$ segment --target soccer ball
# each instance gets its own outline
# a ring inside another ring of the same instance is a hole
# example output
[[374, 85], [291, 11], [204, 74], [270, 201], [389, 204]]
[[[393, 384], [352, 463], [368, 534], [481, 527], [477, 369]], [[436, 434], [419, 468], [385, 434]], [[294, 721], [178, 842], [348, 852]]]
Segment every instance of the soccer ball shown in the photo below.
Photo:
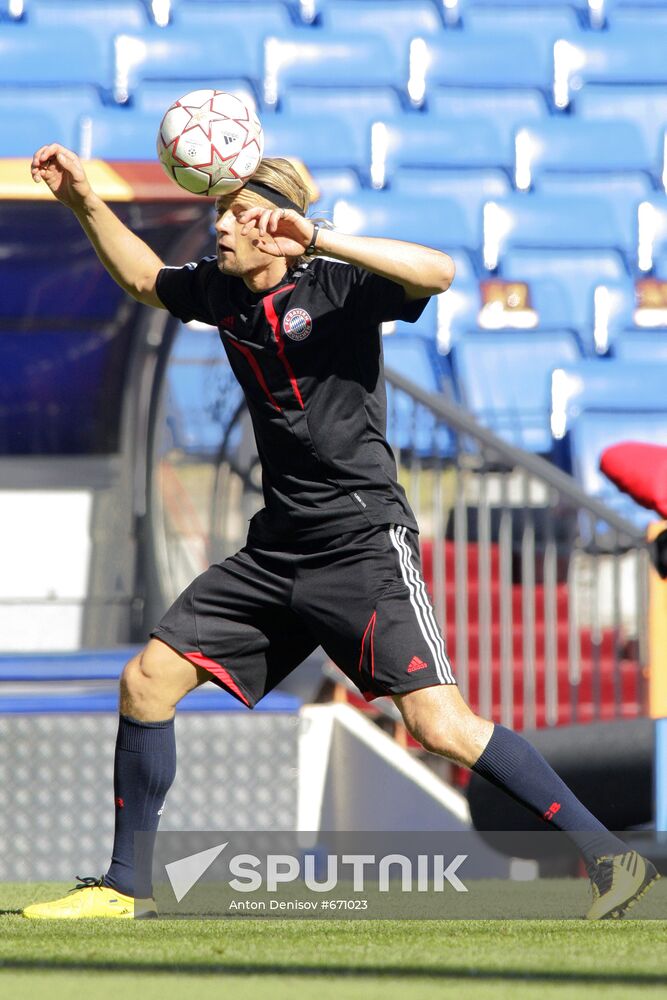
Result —
[[262, 126], [255, 112], [236, 96], [222, 91], [203, 89], [187, 93], [168, 108], [161, 122], [157, 138], [158, 157], [166, 173], [180, 186], [191, 193], [208, 196], [228, 194], [240, 188], [255, 172], [262, 157], [264, 142]]

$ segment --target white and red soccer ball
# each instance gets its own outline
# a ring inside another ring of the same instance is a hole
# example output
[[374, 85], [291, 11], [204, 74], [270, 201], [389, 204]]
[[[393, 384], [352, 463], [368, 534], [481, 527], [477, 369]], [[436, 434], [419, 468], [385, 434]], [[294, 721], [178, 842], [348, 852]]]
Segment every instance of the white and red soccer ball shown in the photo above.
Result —
[[257, 169], [263, 154], [264, 138], [261, 124], [255, 112], [236, 96], [222, 91], [202, 89], [188, 93], [173, 103], [167, 110], [160, 125], [157, 140], [158, 157], [168, 176], [184, 189], [197, 195], [214, 196], [228, 194], [241, 187]]

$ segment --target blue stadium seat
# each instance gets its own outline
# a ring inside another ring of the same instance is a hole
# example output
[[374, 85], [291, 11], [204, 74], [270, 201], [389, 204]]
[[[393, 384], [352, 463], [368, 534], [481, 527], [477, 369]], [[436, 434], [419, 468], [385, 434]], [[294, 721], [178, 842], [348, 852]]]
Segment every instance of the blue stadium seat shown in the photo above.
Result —
[[259, 44], [253, 44], [242, 31], [227, 29], [220, 37], [213, 33], [205, 34], [199, 29], [173, 31], [156, 27], [147, 29], [140, 34], [123, 32], [114, 38], [114, 98], [120, 104], [132, 99], [144, 81], [188, 81], [187, 90], [197, 89], [200, 81], [219, 80], [219, 89], [225, 89], [225, 80], [242, 78], [251, 84], [259, 85], [261, 74], [261, 52]]
[[259, 40], [266, 35], [291, 30], [292, 21], [288, 7], [283, 2], [267, 2], [267, 0], [227, 0], [223, 3], [198, 0], [195, 2], [180, 2], [174, 6], [171, 21], [174, 30], [193, 30], [215, 33], [230, 30], [234, 32], [241, 30], [247, 37]]
[[445, 20], [448, 26], [464, 26], [475, 23], [474, 19], [478, 12], [482, 14], [488, 11], [490, 15], [498, 13], [505, 13], [510, 17], [518, 16], [522, 11], [524, 16], [523, 29], [532, 25], [534, 18], [564, 15], [577, 17], [583, 22], [587, 16], [588, 4], [587, 0], [535, 0], [448, 0], [444, 13]]
[[298, 157], [310, 169], [352, 168], [365, 175], [369, 156], [369, 138], [358, 134], [349, 124], [348, 120], [341, 115], [314, 116], [306, 117], [283, 113], [265, 116], [263, 123], [265, 138], [264, 156]]
[[0, 157], [31, 157], [38, 148], [46, 143], [57, 142], [72, 148], [75, 139], [74, 130], [68, 130], [48, 107], [41, 109], [26, 108], [20, 104], [6, 107], [0, 90], [0, 116], [2, 117], [3, 127], [0, 133]]
[[448, 291], [432, 297], [419, 319], [414, 323], [399, 321], [384, 324], [382, 332], [403, 336], [421, 336], [435, 345], [438, 355], [443, 356], [448, 354], [454, 341], [476, 327], [481, 304], [478, 285], [464, 285], [460, 287], [455, 283]]
[[554, 368], [576, 362], [580, 356], [576, 338], [567, 331], [535, 332], [492, 333], [482, 332], [458, 339], [452, 347], [452, 366], [456, 385], [461, 402], [483, 424], [514, 445], [539, 454], [549, 454], [552, 447], [550, 424], [550, 378]]
[[405, 114], [392, 120], [379, 120], [373, 124], [371, 155], [371, 175], [374, 188], [390, 185], [396, 171], [401, 168], [429, 168], [435, 170], [458, 170], [490, 168], [511, 168], [512, 154], [490, 119], [455, 121], [429, 114]]
[[334, 206], [333, 220], [336, 227], [349, 234], [370, 236], [387, 237], [422, 243], [448, 252], [452, 249], [465, 249], [474, 253], [480, 242], [480, 232], [469, 225], [466, 216], [456, 201], [449, 198], [417, 197], [407, 197], [386, 192], [364, 192], [351, 201], [338, 201]]
[[662, 27], [667, 26], [667, 6], [663, 1], [653, 4], [643, 2], [639, 4], [635, 2], [619, 4], [611, 0], [605, 0], [605, 9], [608, 27], [621, 31], [626, 29], [635, 30], [642, 30], [649, 34], [657, 24]]
[[612, 343], [612, 350], [614, 358], [628, 362], [643, 362], [651, 364], [659, 363], [663, 366], [667, 365], [667, 328], [650, 330], [638, 329], [628, 329], [618, 332], [615, 336]]
[[556, 435], [561, 437], [567, 434], [574, 420], [585, 410], [599, 410], [623, 412], [645, 412], [664, 411], [667, 416], [667, 394], [665, 388], [666, 366], [649, 363], [634, 363], [613, 359], [598, 360], [586, 359], [573, 364], [560, 364], [550, 386], [552, 423]]
[[[571, 175], [554, 173], [544, 175], [539, 182], [539, 193], [550, 197], [583, 199], [588, 198], [601, 198], [613, 205], [616, 216], [630, 222], [635, 231], [639, 203], [652, 199], [657, 194], [648, 176], [639, 174], [618, 175], [612, 174]], [[635, 257], [633, 245], [632, 262]]]
[[397, 170], [391, 181], [391, 190], [398, 194], [421, 197], [428, 195], [437, 198], [442, 196], [455, 199], [464, 213], [470, 226], [475, 229], [479, 228], [484, 202], [504, 197], [512, 193], [512, 187], [507, 173], [501, 169], [471, 170], [464, 172], [406, 168]]
[[165, 82], [143, 81], [140, 87], [133, 97], [133, 104], [138, 111], [156, 113], [160, 119], [169, 106], [176, 100], [190, 91], [197, 89], [223, 89], [244, 101], [248, 106], [257, 111], [258, 97], [248, 81], [240, 79], [226, 79], [222, 82], [219, 77], [215, 78], [198, 80], [193, 83], [192, 79], [180, 78]]
[[455, 87], [436, 87], [429, 91], [427, 104], [428, 110], [441, 117], [451, 120], [467, 120], [473, 118], [485, 117], [493, 120], [495, 127], [506, 144], [510, 143], [515, 129], [529, 123], [539, 121], [549, 114], [544, 95], [536, 91], [511, 89], [498, 90], [472, 87], [465, 88]]
[[554, 47], [554, 101], [557, 108], [565, 108], [571, 103], [574, 93], [582, 86], [592, 82], [616, 84], [667, 84], [667, 62], [663, 56], [667, 48], [667, 26], [656, 25], [650, 33], [642, 29], [611, 30], [603, 32], [576, 33], [558, 40]]
[[116, 0], [112, 3], [101, 3], [97, 0], [29, 0], [26, 4], [26, 25], [63, 33], [69, 31], [73, 27], [83, 27], [97, 38], [99, 42], [106, 50], [110, 49], [113, 36], [120, 31], [140, 32], [151, 25], [153, 19], [149, 19], [147, 6], [140, 0]]
[[599, 469], [600, 458], [604, 450], [611, 445], [628, 441], [667, 445], [667, 412], [631, 412], [623, 410], [601, 408], [582, 412], [573, 422], [569, 434], [569, 446], [572, 458], [572, 473], [587, 494], [602, 501], [619, 515], [624, 517], [637, 527], [643, 529], [656, 518], [656, 514], [640, 506], [626, 494], [621, 492]]
[[[410, 396], [397, 390], [387, 380], [387, 438], [394, 449], [424, 458], [454, 458], [456, 453], [454, 435], [446, 425], [435, 420], [431, 412], [420, 406], [415, 406]], [[447, 378], [443, 378], [442, 367], [432, 344], [422, 336], [383, 336], [383, 348], [386, 368], [406, 376], [426, 392], [436, 395], [449, 388]]]
[[515, 4], [469, 5], [462, 19], [464, 28], [471, 31], [501, 34], [506, 33], [523, 33], [529, 30], [533, 35], [550, 40], [579, 29], [580, 23], [575, 10], [564, 6], [536, 5], [526, 6], [515, 2]]
[[527, 195], [519, 194], [484, 205], [484, 257], [486, 266], [492, 270], [501, 262], [504, 255], [511, 250], [564, 249], [617, 249], [633, 260], [636, 241], [636, 225], [634, 217], [618, 211], [613, 201], [600, 197], [552, 197], [537, 194]]
[[652, 162], [661, 167], [664, 160], [664, 132], [667, 125], [667, 89], [663, 86], [612, 86], [593, 84], [587, 84], [575, 95], [574, 108], [577, 117], [583, 120], [620, 119], [630, 120], [641, 131]]
[[331, 219], [334, 204], [339, 199], [354, 200], [361, 190], [359, 177], [356, 171], [350, 169], [322, 170], [315, 170], [310, 171], [314, 181], [320, 193], [320, 197], [310, 207], [309, 214], [313, 217], [323, 217], [327, 219]]
[[161, 118], [159, 113], [145, 113], [126, 107], [103, 107], [93, 113], [81, 116], [78, 123], [78, 132], [75, 149], [84, 158], [98, 158], [110, 160], [154, 160], [156, 156], [156, 139]]
[[429, 0], [362, 0], [329, 0], [324, 5], [320, 5], [320, 22], [325, 29], [341, 33], [380, 34], [393, 50], [397, 58], [401, 58], [407, 50], [410, 40], [417, 35], [430, 36], [438, 35], [443, 29], [442, 19], [434, 3]]
[[528, 33], [507, 36], [499, 45], [497, 34], [465, 32], [445, 35], [439, 39], [416, 39], [411, 43], [410, 76], [408, 90], [411, 101], [417, 106], [428, 100], [434, 87], [440, 86], [506, 89], [531, 89], [546, 92], [550, 89], [552, 77], [550, 48]]
[[638, 233], [637, 240], [638, 244], [637, 263], [639, 270], [645, 272], [655, 269], [656, 274], [662, 277], [666, 274], [665, 267], [667, 260], [667, 197], [657, 195], [641, 204], [638, 216]]
[[588, 351], [593, 352], [593, 330], [592, 307], [595, 287], [606, 284], [619, 284], [629, 280], [627, 269], [621, 255], [612, 251], [602, 252], [572, 251], [519, 251], [509, 252], [502, 260], [502, 275], [504, 279], [527, 282], [531, 288], [535, 282], [543, 281], [547, 276], [557, 280], [566, 291], [569, 319], [563, 326], [576, 330], [582, 343], [587, 346]]
[[404, 58], [398, 58], [384, 39], [376, 35], [343, 35], [322, 31], [302, 31], [267, 37], [264, 44], [264, 80], [263, 95], [265, 104], [269, 107], [279, 106], [285, 93], [303, 88], [309, 91], [342, 88], [402, 92], [408, 73], [407, 51]]
[[0, 86], [45, 87], [55, 87], [77, 85], [92, 85], [105, 92], [110, 88], [112, 81], [112, 66], [111, 49], [100, 43], [96, 35], [80, 27], [73, 27], [62, 33], [56, 33], [46, 28], [29, 28], [24, 24], [16, 25], [0, 23]]
[[519, 189], [526, 190], [532, 186], [540, 190], [542, 178], [572, 179], [587, 175], [641, 175], [647, 181], [657, 166], [645, 144], [640, 130], [630, 121], [617, 120], [597, 121], [572, 118], [556, 118], [522, 126], [515, 134], [515, 182]]

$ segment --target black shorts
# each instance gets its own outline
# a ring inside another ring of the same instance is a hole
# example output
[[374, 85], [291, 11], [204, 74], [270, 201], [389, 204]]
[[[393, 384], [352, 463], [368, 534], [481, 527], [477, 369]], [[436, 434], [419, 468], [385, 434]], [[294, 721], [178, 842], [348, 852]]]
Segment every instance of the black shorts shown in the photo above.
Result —
[[417, 533], [403, 526], [370, 527], [324, 541], [286, 545], [285, 538], [254, 522], [244, 548], [221, 563], [212, 565], [186, 588], [151, 633], [197, 665], [207, 669], [215, 680], [251, 708], [320, 645], [369, 700], [382, 695], [400, 694], [434, 685], [456, 683], [422, 578]]

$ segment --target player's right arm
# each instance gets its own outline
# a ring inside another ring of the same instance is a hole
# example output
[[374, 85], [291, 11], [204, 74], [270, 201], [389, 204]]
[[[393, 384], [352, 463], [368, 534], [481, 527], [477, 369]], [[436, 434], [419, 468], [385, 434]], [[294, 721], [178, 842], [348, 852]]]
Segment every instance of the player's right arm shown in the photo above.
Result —
[[42, 147], [33, 155], [31, 172], [34, 182], [44, 181], [56, 198], [73, 211], [93, 246], [100, 260], [113, 279], [132, 297], [146, 305], [165, 308], [156, 291], [156, 278], [164, 262], [137, 236], [130, 231], [91, 188], [79, 157], [59, 144], [50, 144]]

